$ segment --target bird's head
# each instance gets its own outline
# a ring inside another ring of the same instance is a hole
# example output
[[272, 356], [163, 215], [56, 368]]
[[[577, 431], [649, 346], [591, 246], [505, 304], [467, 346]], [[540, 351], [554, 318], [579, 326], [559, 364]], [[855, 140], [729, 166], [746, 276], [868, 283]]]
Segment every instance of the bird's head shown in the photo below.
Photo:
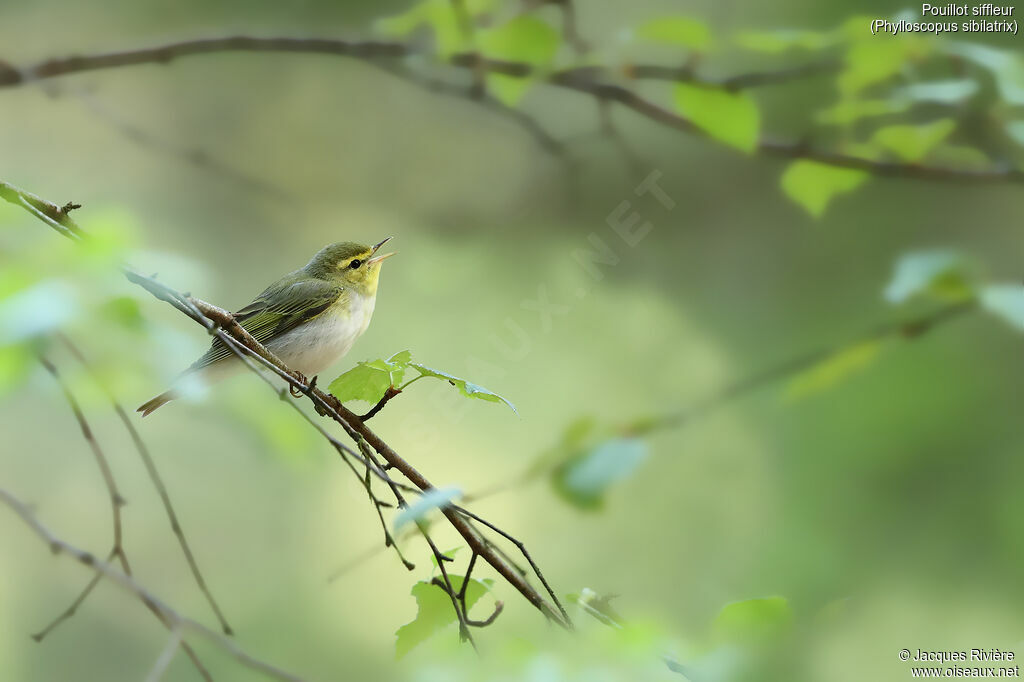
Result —
[[342, 242], [329, 245], [320, 250], [304, 268], [312, 276], [336, 283], [366, 295], [375, 295], [382, 261], [395, 254], [391, 252], [381, 255], [375, 255], [380, 248], [392, 238], [388, 237], [375, 245], [369, 246], [351, 242]]

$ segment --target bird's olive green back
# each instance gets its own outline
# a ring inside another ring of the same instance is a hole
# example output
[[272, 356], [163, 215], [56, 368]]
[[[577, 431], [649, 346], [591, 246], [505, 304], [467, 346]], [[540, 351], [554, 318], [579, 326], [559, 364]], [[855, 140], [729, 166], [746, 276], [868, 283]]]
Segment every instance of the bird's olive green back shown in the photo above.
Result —
[[[332, 282], [306, 276], [301, 269], [287, 276], [264, 291], [252, 302], [235, 313], [235, 320], [257, 340], [265, 344], [273, 339], [322, 314], [335, 303], [343, 303], [342, 298], [348, 295], [344, 287]], [[234, 352], [217, 337], [208, 352], [192, 365], [191, 370], [199, 369], [234, 356]]]

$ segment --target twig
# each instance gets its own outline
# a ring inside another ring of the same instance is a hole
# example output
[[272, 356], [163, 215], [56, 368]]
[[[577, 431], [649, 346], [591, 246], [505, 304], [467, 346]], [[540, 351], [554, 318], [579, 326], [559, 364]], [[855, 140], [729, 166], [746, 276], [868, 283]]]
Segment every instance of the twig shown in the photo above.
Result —
[[[291, 193], [272, 183], [233, 167], [200, 148], [190, 148], [163, 138], [128, 120], [118, 113], [106, 107], [92, 95], [83, 91], [71, 91], [70, 95], [78, 99], [94, 117], [134, 144], [166, 154], [214, 175], [228, 180], [243, 188], [283, 202], [295, 202], [295, 197]], [[54, 87], [53, 92], [59, 95], [62, 91]]]
[[[110, 553], [111, 559], [117, 559], [122, 565], [126, 574], [131, 574], [123, 547], [123, 530], [121, 508], [125, 505], [125, 501], [119, 491], [107, 458], [99, 444], [77, 400], [53, 363], [43, 355], [39, 355], [39, 361], [57, 383], [78, 424], [82, 434], [94, 456], [106, 487], [112, 512], [113, 526], [113, 543]], [[41, 633], [37, 639], [42, 639]], [[52, 629], [52, 625], [45, 630]]]
[[[426, 492], [434, 488], [430, 481], [412, 466], [334, 397], [298, 378], [297, 374], [241, 327], [230, 313], [199, 299], [181, 294], [149, 277], [144, 276], [126, 267], [123, 274], [132, 282], [140, 285], [159, 299], [168, 302], [181, 312], [200, 324], [234, 350], [241, 357], [245, 354], [269, 368], [311, 400], [318, 413], [335, 420], [356, 443], [361, 436], [391, 467], [396, 469], [421, 491]], [[441, 510], [448, 521], [474, 551], [489, 564], [516, 590], [547, 617], [565, 628], [571, 628], [571, 619], [555, 598], [556, 609], [519, 573], [501, 557], [475, 528], [470, 520], [450, 507]], [[400, 488], [374, 463], [374, 473], [388, 484], [398, 498], [401, 494]], [[7, 188], [7, 195], [0, 191], [0, 197], [13, 196], [21, 206], [22, 191], [0, 181], [0, 189]], [[255, 369], [248, 361], [245, 366]], [[555, 596], [548, 586], [550, 596]], [[358, 459], [362, 457], [351, 452]]]
[[171, 501], [168, 490], [159, 473], [152, 455], [126, 411], [110, 390], [106, 383], [102, 381], [82, 352], [65, 334], [58, 333], [57, 336], [84, 368], [105, 394], [118, 417], [128, 433], [161, 500], [172, 529], [179, 543], [183, 554], [195, 580], [218, 620], [225, 634], [233, 635], [233, 631], [207, 584], [200, 570]]
[[571, 621], [566, 611], [540, 569], [522, 542], [515, 537], [483, 518], [461, 507], [452, 505], [451, 509], [455, 512], [477, 521], [502, 536], [514, 545], [520, 552], [530, 565], [534, 573], [540, 581], [551, 599], [567, 622]]
[[365, 422], [380, 412], [387, 403], [393, 398], [400, 394], [403, 390], [392, 385], [386, 389], [384, 394], [378, 402], [366, 413], [360, 416], [360, 419]]
[[182, 643], [182, 633], [179, 627], [175, 627], [171, 632], [166, 645], [147, 676], [144, 682], [158, 682], [162, 679], [174, 656]]
[[[45, 60], [31, 67], [0, 69], [0, 87], [16, 86], [31, 81], [90, 71], [142, 64], [165, 63], [187, 56], [235, 51], [305, 53], [357, 58], [372, 64], [393, 63], [398, 59], [419, 53], [419, 48], [411, 44], [390, 41], [279, 37], [230, 36], [217, 38], [185, 40], [154, 47]], [[573, 67], [548, 74], [542, 68], [523, 62], [482, 57], [474, 52], [460, 52], [448, 58], [447, 63], [455, 67], [521, 77], [537, 76], [553, 86], [585, 93], [595, 98], [616, 101], [650, 120], [687, 134], [704, 135], [691, 121], [644, 98], [628, 88], [608, 81], [605, 67]], [[802, 142], [789, 142], [764, 138], [756, 149], [763, 155], [795, 159], [808, 159], [835, 166], [858, 169], [880, 176], [969, 183], [1024, 182], [1024, 170], [1008, 166], [995, 166], [985, 169], [965, 169], [886, 161], [878, 161], [828, 150], [816, 149]], [[776, 73], [754, 72], [719, 78], [704, 78], [685, 68], [675, 70], [659, 65], [631, 65], [626, 72], [644, 77], [686, 81], [712, 88], [735, 89], [778, 84], [819, 73], [833, 65], [816, 63]]]
[[[736, 400], [807, 370], [844, 348], [864, 342], [894, 337], [914, 340], [942, 325], [977, 309], [977, 301], [970, 300], [947, 305], [915, 318], [877, 326], [841, 343], [835, 343], [808, 351], [728, 384], [685, 408], [673, 410], [658, 417], [621, 425], [619, 429], [623, 435], [638, 436], [657, 431], [681, 427], [724, 407]], [[532, 468], [514, 478], [473, 494], [463, 496], [463, 502], [475, 502], [516, 488], [532, 481], [550, 470]]]
[[[94, 434], [78, 402], [52, 362], [40, 355], [38, 359], [59, 385], [84, 437], [97, 460], [111, 503], [113, 520], [113, 545], [109, 553], [107, 561], [118, 560], [125, 575], [131, 576], [131, 570], [127, 555], [123, 546], [123, 533], [121, 511], [125, 501], [119, 492], [107, 459]], [[94, 577], [66, 609], [40, 631], [31, 635], [37, 642], [41, 641], [60, 624], [73, 616], [98, 583], [98, 578]], [[212, 678], [190, 645], [186, 643], [181, 646], [194, 665], [205, 680], [212, 682]], [[161, 622], [167, 625], [165, 617], [156, 609], [150, 605], [150, 609]], [[66, 207], [78, 208], [70, 203]], [[64, 213], [72, 209], [64, 208]]]
[[171, 628], [196, 634], [226, 652], [241, 664], [274, 679], [290, 682], [303, 682], [301, 678], [251, 656], [230, 639], [181, 614], [150, 592], [129, 575], [119, 570], [110, 564], [99, 560], [93, 555], [70, 544], [59, 538], [36, 518], [25, 504], [5, 489], [0, 488], [0, 500], [5, 504], [56, 554], [66, 554], [91, 570], [100, 574], [109, 581], [139, 599], [151, 609], [156, 611]]

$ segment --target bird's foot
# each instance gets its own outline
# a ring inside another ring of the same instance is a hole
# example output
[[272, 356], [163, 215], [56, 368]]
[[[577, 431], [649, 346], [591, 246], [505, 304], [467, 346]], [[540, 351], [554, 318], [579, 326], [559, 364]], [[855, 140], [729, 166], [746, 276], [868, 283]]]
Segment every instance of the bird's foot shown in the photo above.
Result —
[[301, 372], [293, 371], [292, 374], [293, 378], [303, 386], [298, 386], [290, 383], [289, 390], [292, 396], [298, 398], [312, 390], [315, 386], [316, 378], [315, 376], [311, 383]]

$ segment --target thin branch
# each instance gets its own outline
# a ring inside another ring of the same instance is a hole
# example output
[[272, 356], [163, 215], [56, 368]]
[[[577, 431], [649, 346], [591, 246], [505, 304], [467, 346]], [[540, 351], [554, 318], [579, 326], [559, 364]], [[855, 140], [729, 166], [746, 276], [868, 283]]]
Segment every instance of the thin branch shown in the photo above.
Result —
[[[282, 202], [293, 202], [297, 199], [292, 193], [270, 182], [233, 167], [227, 163], [218, 159], [205, 150], [197, 147], [187, 147], [159, 136], [128, 120], [119, 113], [103, 104], [94, 96], [84, 91], [68, 91], [69, 95], [78, 99], [94, 117], [132, 143], [170, 156], [220, 178], [225, 179], [245, 189]], [[53, 93], [58, 95], [63, 94], [62, 90], [53, 87]]]
[[[245, 354], [272, 370], [311, 401], [319, 414], [331, 418], [357, 443], [361, 437], [385, 460], [390, 468], [396, 469], [422, 492], [434, 489], [433, 484], [363, 423], [359, 417], [343, 406], [337, 398], [324, 392], [290, 369], [253, 337], [226, 311], [199, 299], [181, 294], [153, 279], [126, 268], [122, 271], [130, 281], [142, 287], [159, 299], [167, 302], [217, 336], [240, 357]], [[556, 609], [519, 573], [497, 553], [466, 516], [447, 506], [441, 513], [474, 551], [489, 564], [516, 590], [547, 617], [562, 627], [571, 628], [571, 619], [555, 598]], [[0, 194], [3, 199], [12, 196], [20, 206], [23, 191], [1, 182], [0, 189], [9, 188]], [[398, 498], [401, 493], [399, 488], [374, 462], [374, 474], [389, 484]], [[550, 596], [555, 596], [548, 586]], [[47, 206], [56, 206], [46, 201]]]
[[973, 299], [940, 307], [928, 313], [911, 319], [878, 326], [843, 342], [821, 347], [792, 358], [728, 385], [687, 408], [669, 413], [632, 429], [632, 435], [642, 435], [652, 431], [680, 427], [696, 418], [704, 416], [748, 394], [796, 375], [813, 367], [843, 349], [859, 343], [890, 338], [902, 338], [908, 340], [915, 340], [943, 325], [978, 309], [977, 302]]
[[288, 682], [303, 682], [301, 678], [251, 656], [230, 639], [181, 614], [150, 592], [129, 575], [119, 570], [109, 563], [98, 560], [95, 556], [68, 543], [58, 537], [38, 520], [26, 504], [4, 489], [0, 488], [0, 500], [12, 510], [54, 553], [67, 555], [143, 602], [150, 610], [155, 610], [170, 627], [172, 632], [176, 629], [197, 635], [218, 647], [244, 666], [261, 673], [271, 678]]
[[564, 608], [539, 567], [530, 554], [523, 543], [515, 537], [483, 518], [462, 507], [453, 505], [449, 507], [455, 512], [477, 521], [500, 535], [513, 544], [520, 552], [530, 565], [534, 573], [541, 582], [549, 596], [567, 622], [571, 622], [567, 612]]
[[66, 335], [58, 333], [57, 336], [105, 394], [118, 417], [128, 433], [160, 498], [171, 526], [194, 578], [218, 620], [225, 634], [233, 635], [232, 629], [204, 579], [173, 506], [168, 490], [144, 441], [126, 411], [110, 390], [108, 385], [103, 382], [82, 352]]
[[[111, 503], [113, 522], [113, 544], [108, 556], [107, 562], [118, 560], [125, 575], [130, 576], [131, 570], [127, 555], [123, 546], [123, 532], [121, 509], [125, 502], [118, 489], [107, 459], [94, 434], [79, 404], [53, 363], [40, 354], [39, 360], [59, 385], [84, 437], [95, 457], [106, 487]], [[95, 576], [66, 609], [40, 631], [31, 635], [37, 642], [41, 641], [60, 624], [74, 616], [80, 606], [99, 583]], [[205, 680], [212, 682], [211, 676], [190, 645], [183, 643], [182, 648]], [[168, 625], [164, 616], [156, 609], [149, 605], [151, 611], [163, 624]], [[67, 204], [63, 212], [67, 213], [74, 204]], [[42, 211], [33, 206], [32, 211], [41, 215]]]
[[384, 394], [378, 402], [366, 413], [360, 416], [361, 421], [367, 421], [380, 412], [387, 403], [393, 398], [402, 393], [402, 389], [390, 385], [386, 390]]
[[[0, 69], [0, 87], [10, 87], [37, 80], [90, 71], [142, 64], [163, 64], [187, 56], [227, 52], [279, 52], [328, 55], [359, 59], [372, 64], [391, 64], [404, 57], [421, 54], [419, 48], [411, 44], [389, 41], [278, 37], [231, 36], [216, 38], [185, 40], [154, 47], [51, 59], [29, 67]], [[538, 77], [553, 86], [584, 93], [596, 98], [614, 101], [655, 122], [685, 133], [702, 136], [706, 135], [688, 119], [647, 100], [628, 88], [608, 81], [606, 67], [573, 67], [549, 73], [529, 63], [482, 57], [474, 52], [462, 52], [450, 56], [445, 63], [456, 67], [520, 77]], [[886, 161], [877, 161], [812, 147], [802, 142], [782, 141], [764, 138], [756, 150], [766, 156], [812, 160], [831, 165], [862, 170], [875, 175], [926, 180], [974, 183], [1024, 182], [1024, 170], [1008, 166], [996, 166], [986, 169], [965, 169]], [[711, 88], [735, 89], [778, 84], [817, 74], [835, 65], [814, 63], [780, 72], [754, 72], [716, 78], [699, 77], [688, 67], [672, 70], [660, 65], [629, 65], [625, 75], [691, 82]]]
[[[657, 431], [683, 427], [759, 390], [795, 376], [815, 366], [841, 350], [859, 343], [890, 338], [917, 339], [938, 327], [977, 310], [977, 301], [969, 300], [943, 306], [921, 316], [874, 327], [840, 343], [829, 344], [795, 356], [719, 388], [703, 398], [684, 408], [673, 410], [655, 418], [622, 424], [618, 427], [623, 436], [641, 436]], [[550, 468], [532, 468], [509, 480], [476, 493], [463, 496], [463, 502], [474, 502], [506, 492], [528, 483], [549, 472]]]
[[160, 682], [162, 679], [174, 656], [182, 643], [182, 633], [179, 627], [175, 627], [169, 635], [168, 642], [145, 679], [145, 682]]
[[126, 574], [131, 573], [123, 547], [123, 529], [121, 509], [126, 503], [119, 491], [107, 458], [99, 444], [77, 400], [53, 363], [40, 354], [39, 361], [55, 380], [62, 392], [87, 443], [95, 458], [107, 491], [112, 512], [113, 544], [110, 553], [111, 559], [116, 558], [122, 565]]

